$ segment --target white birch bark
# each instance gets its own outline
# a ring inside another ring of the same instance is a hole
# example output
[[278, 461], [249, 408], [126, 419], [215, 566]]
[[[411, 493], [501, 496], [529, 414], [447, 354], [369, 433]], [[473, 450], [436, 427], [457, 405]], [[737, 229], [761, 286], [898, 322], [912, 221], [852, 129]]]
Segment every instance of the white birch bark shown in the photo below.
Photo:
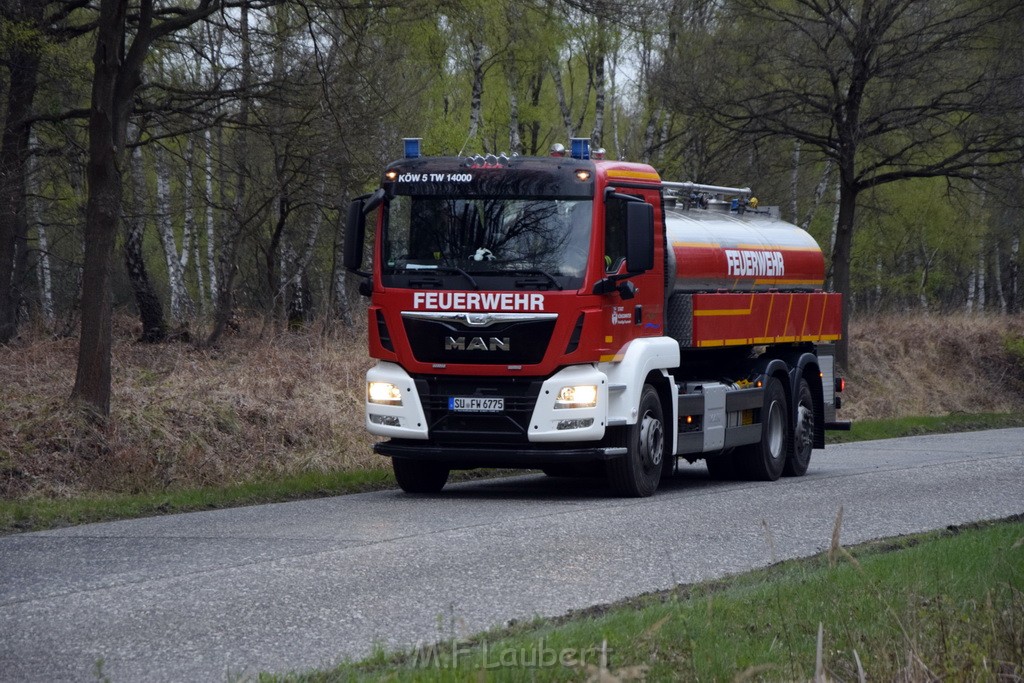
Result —
[[52, 277], [47, 229], [42, 219], [42, 213], [40, 207], [40, 190], [37, 155], [38, 143], [34, 130], [30, 134], [26, 184], [28, 218], [30, 225], [34, 223], [36, 227], [38, 244], [37, 276], [39, 281], [40, 291], [40, 303], [45, 323], [48, 327], [52, 326], [55, 317], [52, 284]]
[[209, 277], [210, 302], [215, 305], [218, 298], [217, 266], [216, 262], [215, 243], [216, 228], [214, 217], [214, 191], [213, 148], [211, 130], [207, 129], [204, 135], [205, 159], [205, 196], [206, 248], [207, 270]]
[[523, 147], [520, 131], [518, 93], [519, 85], [519, 73], [516, 63], [515, 52], [511, 52], [506, 73], [507, 79], [509, 110], [509, 155], [522, 155]]
[[184, 281], [184, 273], [174, 234], [171, 212], [170, 168], [166, 156], [166, 151], [159, 143], [155, 148], [155, 159], [157, 187], [156, 196], [156, 222], [167, 265], [172, 320], [180, 325], [190, 314], [191, 305]]
[[968, 282], [967, 295], [965, 307], [968, 314], [973, 313], [975, 305], [976, 292], [977, 286], [977, 271], [971, 270], [968, 276]]
[[995, 243], [993, 250], [992, 258], [993, 264], [994, 288], [996, 293], [1000, 312], [1004, 315], [1008, 312], [1007, 300], [1004, 292], [1001, 265], [1001, 256], [998, 243]]
[[575, 131], [572, 120], [571, 109], [567, 100], [561, 74], [561, 65], [557, 59], [551, 66], [552, 81], [553, 80], [560, 111], [567, 136], [565, 144], [575, 135]]
[[[834, 199], [835, 204], [831, 229], [830, 234], [830, 249], [829, 254], [834, 255], [837, 239], [840, 209], [841, 189], [841, 183], [837, 181], [836, 185]], [[833, 269], [832, 261], [830, 261], [827, 277], [827, 288], [832, 289]]]
[[205, 308], [204, 303], [206, 299], [202, 264], [199, 258], [199, 234], [197, 228], [194, 194], [194, 174], [195, 148], [193, 135], [189, 134], [186, 141], [184, 186], [184, 229], [181, 260], [183, 274], [187, 271], [187, 267], [191, 263], [195, 270], [197, 286], [197, 293], [201, 308]]

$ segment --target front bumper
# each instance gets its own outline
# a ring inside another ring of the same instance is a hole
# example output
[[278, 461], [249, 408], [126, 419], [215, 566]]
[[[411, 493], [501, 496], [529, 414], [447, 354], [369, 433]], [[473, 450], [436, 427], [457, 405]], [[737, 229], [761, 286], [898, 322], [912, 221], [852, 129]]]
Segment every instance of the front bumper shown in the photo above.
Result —
[[414, 440], [392, 440], [375, 444], [374, 451], [383, 456], [425, 460], [445, 463], [454, 468], [501, 467], [538, 469], [555, 464], [588, 462], [610, 460], [625, 456], [627, 451], [625, 447], [599, 446], [580, 448], [569, 448], [537, 447], [523, 448], [499, 446], [433, 445]]
[[[540, 446], [586, 442], [596, 445], [604, 436], [608, 421], [609, 396], [607, 375], [590, 364], [562, 368], [549, 378], [508, 378], [504, 380], [459, 376], [412, 377], [398, 364], [381, 361], [366, 373], [367, 382], [385, 382], [394, 385], [400, 393], [401, 401], [393, 406], [366, 402], [365, 428], [372, 434], [399, 440], [475, 443], [516, 442], [524, 448], [531, 443]], [[505, 413], [453, 413], [448, 410], [449, 396], [504, 397], [506, 405]], [[556, 408], [556, 398], [562, 386], [592, 385], [597, 388], [597, 403], [590, 407]], [[512, 390], [511, 382], [518, 383], [519, 388]]]

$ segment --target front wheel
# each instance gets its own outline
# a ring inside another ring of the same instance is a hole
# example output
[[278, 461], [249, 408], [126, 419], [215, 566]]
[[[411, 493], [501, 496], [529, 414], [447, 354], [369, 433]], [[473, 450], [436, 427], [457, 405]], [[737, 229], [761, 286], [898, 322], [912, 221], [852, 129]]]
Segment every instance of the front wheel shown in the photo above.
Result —
[[439, 463], [430, 461], [393, 457], [392, 461], [393, 469], [396, 480], [402, 490], [408, 493], [437, 493], [443, 488], [447, 481], [450, 470]]
[[790, 439], [789, 451], [783, 472], [784, 476], [801, 476], [805, 474], [808, 468], [813, 448], [815, 425], [814, 405], [812, 392], [806, 379], [801, 379], [797, 396], [796, 407], [796, 423]]
[[785, 391], [780, 381], [773, 376], [766, 381], [763, 407], [761, 413], [762, 433], [760, 442], [738, 448], [733, 455], [745, 478], [753, 480], [773, 481], [778, 479], [782, 474], [787, 456], [789, 425], [788, 406]]
[[659, 397], [653, 386], [645, 384], [642, 391], [636, 423], [626, 428], [626, 440], [627, 454], [623, 457], [607, 462], [607, 473], [609, 486], [617, 495], [631, 497], [646, 497], [652, 495], [659, 485], [664, 468], [665, 446], [663, 413]]

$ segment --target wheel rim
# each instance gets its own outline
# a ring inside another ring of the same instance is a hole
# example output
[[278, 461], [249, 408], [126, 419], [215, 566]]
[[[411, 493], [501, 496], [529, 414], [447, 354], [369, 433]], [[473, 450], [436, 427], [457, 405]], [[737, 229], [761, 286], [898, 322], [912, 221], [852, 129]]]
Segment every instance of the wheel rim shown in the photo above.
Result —
[[797, 442], [800, 453], [808, 452], [812, 447], [814, 423], [813, 416], [813, 411], [805, 405], [798, 406], [797, 435]]
[[645, 470], [649, 470], [655, 467], [660, 467], [663, 455], [663, 431], [661, 421], [649, 411], [644, 416], [641, 422], [639, 438], [639, 448], [641, 457]]
[[783, 448], [783, 427], [781, 411], [778, 401], [771, 402], [769, 410], [768, 429], [768, 447], [769, 453], [772, 459], [777, 459], [782, 456]]

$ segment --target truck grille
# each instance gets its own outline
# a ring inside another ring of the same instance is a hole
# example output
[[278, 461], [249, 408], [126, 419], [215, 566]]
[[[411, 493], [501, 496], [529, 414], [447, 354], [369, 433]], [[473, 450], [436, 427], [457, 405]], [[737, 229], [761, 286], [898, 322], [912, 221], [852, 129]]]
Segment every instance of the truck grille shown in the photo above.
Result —
[[[506, 444], [513, 443], [527, 443], [529, 424], [543, 380], [528, 378], [492, 378], [488, 377], [456, 378], [441, 376], [422, 376], [416, 378], [416, 387], [426, 415], [431, 441], [438, 443]], [[504, 410], [500, 413], [470, 413], [449, 411], [449, 397], [500, 397], [504, 399]]]
[[449, 321], [418, 319], [403, 316], [403, 324], [414, 356], [417, 361], [429, 363], [460, 363], [506, 365], [513, 364], [523, 365], [541, 363], [548, 347], [555, 325], [556, 319], [501, 322], [484, 327], [473, 327]]

